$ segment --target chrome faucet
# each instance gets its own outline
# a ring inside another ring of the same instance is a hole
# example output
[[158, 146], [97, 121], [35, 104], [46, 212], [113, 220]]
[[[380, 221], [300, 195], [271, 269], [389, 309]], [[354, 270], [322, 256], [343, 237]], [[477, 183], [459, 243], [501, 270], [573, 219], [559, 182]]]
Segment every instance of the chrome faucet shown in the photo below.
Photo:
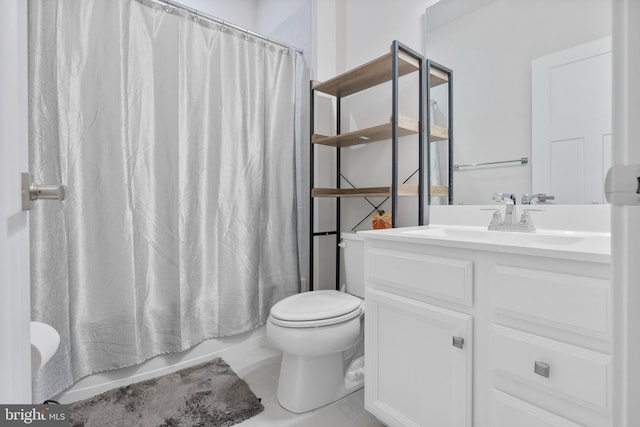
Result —
[[[515, 194], [509, 193], [494, 193], [493, 198], [494, 201], [506, 201], [505, 212], [505, 217], [500, 226], [504, 226], [513, 225], [514, 221], [514, 211], [516, 200]], [[491, 230], [491, 224], [490, 227]]]
[[524, 204], [532, 204], [532, 202], [544, 203], [545, 202], [550, 200], [554, 200], [555, 198], [554, 196], [543, 194], [545, 193], [533, 193], [531, 194], [526, 194], [522, 196], [521, 203]]
[[515, 211], [516, 198], [515, 194], [509, 193], [496, 193], [492, 196], [494, 201], [506, 201], [505, 212], [505, 216], [503, 221], [500, 210], [496, 209], [489, 225], [488, 230], [497, 231], [535, 232], [535, 228], [533, 224], [528, 210], [525, 210], [522, 214], [518, 222], [515, 221], [516, 212]]

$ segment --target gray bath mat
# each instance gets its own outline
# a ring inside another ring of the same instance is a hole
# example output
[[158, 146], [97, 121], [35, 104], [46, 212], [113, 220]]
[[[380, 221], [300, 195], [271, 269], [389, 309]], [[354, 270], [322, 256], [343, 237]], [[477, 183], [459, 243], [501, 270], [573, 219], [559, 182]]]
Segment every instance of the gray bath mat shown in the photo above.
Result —
[[157, 378], [111, 390], [86, 400], [70, 404], [70, 417], [72, 426], [94, 426], [98, 427], [109, 426], [164, 426], [168, 427], [197, 426], [230, 426], [243, 421], [261, 412], [263, 407], [260, 401], [248, 387], [220, 357], [209, 362]]

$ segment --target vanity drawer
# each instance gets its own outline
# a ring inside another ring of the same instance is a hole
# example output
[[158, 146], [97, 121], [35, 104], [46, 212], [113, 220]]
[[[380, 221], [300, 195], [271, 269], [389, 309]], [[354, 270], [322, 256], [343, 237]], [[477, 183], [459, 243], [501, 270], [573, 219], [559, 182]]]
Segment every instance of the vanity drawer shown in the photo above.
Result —
[[490, 368], [492, 373], [503, 376], [547, 393], [568, 399], [579, 405], [606, 413], [610, 407], [610, 356], [590, 350], [502, 326], [493, 324], [490, 333]]
[[492, 311], [499, 314], [602, 339], [611, 339], [611, 317], [610, 308], [611, 288], [609, 280], [584, 276], [499, 265], [494, 267], [491, 288], [491, 299]]
[[491, 402], [491, 420], [490, 425], [493, 427], [513, 427], [516, 419], [518, 427], [581, 427], [576, 423], [539, 407], [493, 388]]
[[455, 302], [467, 306], [471, 306], [473, 302], [472, 290], [473, 286], [473, 262], [468, 260], [434, 256], [416, 253], [375, 248], [367, 249], [366, 259], [367, 283], [381, 284], [439, 299]]

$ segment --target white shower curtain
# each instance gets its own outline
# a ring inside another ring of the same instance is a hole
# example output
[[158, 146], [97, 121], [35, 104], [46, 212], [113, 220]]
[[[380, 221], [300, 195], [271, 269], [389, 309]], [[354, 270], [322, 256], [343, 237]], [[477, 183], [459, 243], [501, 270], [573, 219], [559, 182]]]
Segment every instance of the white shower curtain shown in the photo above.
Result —
[[187, 349], [205, 339], [242, 333], [263, 324], [273, 303], [299, 290], [296, 224], [294, 141], [295, 54], [220, 26], [147, 0], [49, 0], [29, 2], [31, 170], [37, 182], [65, 184], [67, 196], [63, 202], [40, 201], [32, 212], [32, 319], [50, 323], [61, 333], [68, 358], [61, 352], [53, 366], [39, 378], [42, 396], [48, 396], [89, 373], [136, 364], [155, 355]]

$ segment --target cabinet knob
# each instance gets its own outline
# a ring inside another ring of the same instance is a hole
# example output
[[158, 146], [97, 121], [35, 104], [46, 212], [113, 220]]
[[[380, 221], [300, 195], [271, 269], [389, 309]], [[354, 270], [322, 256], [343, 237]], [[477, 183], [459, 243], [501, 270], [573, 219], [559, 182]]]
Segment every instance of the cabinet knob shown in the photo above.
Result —
[[549, 379], [550, 369], [550, 365], [542, 362], [535, 361], [534, 366], [534, 373]]
[[464, 339], [465, 338], [461, 337], [454, 336], [452, 340], [452, 345], [455, 347], [462, 349], [464, 345]]

